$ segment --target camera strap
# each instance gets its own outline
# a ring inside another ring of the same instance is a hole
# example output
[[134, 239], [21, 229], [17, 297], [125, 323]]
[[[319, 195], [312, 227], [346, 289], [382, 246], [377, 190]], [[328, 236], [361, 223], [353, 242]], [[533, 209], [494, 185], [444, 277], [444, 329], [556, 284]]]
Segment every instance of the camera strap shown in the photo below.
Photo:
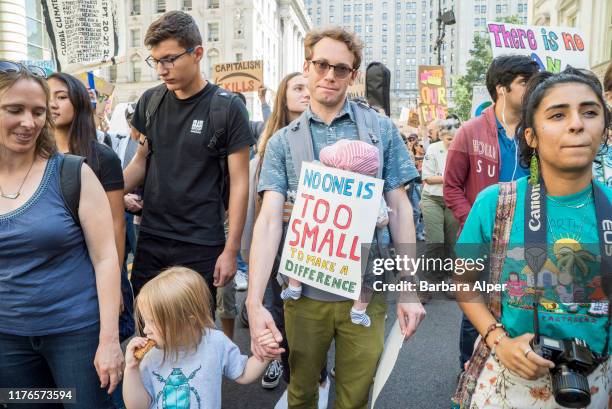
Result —
[[[533, 306], [534, 316], [534, 327], [535, 341], [539, 343], [539, 331], [538, 308], [540, 297], [538, 275], [544, 266], [548, 257], [547, 250], [547, 223], [546, 188], [541, 177], [535, 185], [528, 183], [525, 199], [524, 218], [525, 222], [524, 235], [524, 254], [527, 264], [533, 273], [536, 298]], [[608, 303], [612, 297], [612, 206], [603, 190], [596, 183], [591, 182], [594, 200], [601, 258], [600, 265], [601, 286], [608, 299]], [[610, 329], [612, 314], [612, 310], [608, 304], [608, 319], [606, 326], [606, 338], [604, 350], [601, 359], [607, 359], [610, 339]]]

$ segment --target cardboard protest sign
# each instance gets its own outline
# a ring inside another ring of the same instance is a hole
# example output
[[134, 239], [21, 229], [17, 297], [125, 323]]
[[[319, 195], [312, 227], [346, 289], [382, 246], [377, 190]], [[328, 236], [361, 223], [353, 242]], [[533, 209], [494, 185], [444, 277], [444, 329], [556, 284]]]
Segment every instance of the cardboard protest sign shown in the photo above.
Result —
[[290, 278], [294, 278], [310, 286], [351, 299], [358, 299], [361, 289], [362, 262], [361, 245], [372, 241], [382, 195], [384, 181], [376, 178], [336, 169], [313, 163], [303, 163], [296, 198], [285, 241], [279, 271]]
[[87, 73], [82, 73], [75, 76], [85, 85], [91, 95], [95, 95], [96, 102], [95, 109], [96, 115], [100, 117], [110, 115], [112, 111], [112, 104], [115, 86], [112, 84], [97, 76], [93, 76], [94, 87], [92, 90]]
[[492, 105], [492, 102], [486, 86], [482, 85], [477, 85], [473, 87], [473, 90], [471, 116], [472, 117], [480, 116], [484, 110], [488, 107]]
[[248, 92], [257, 91], [263, 84], [263, 60], [254, 60], [252, 61], [245, 61], [229, 63], [223, 63], [214, 65], [213, 70], [213, 82], [217, 85], [232, 92]]
[[555, 73], [561, 71], [569, 65], [575, 68], [589, 68], [588, 53], [588, 46], [583, 40], [584, 36], [580, 31], [574, 28], [565, 28], [534, 26], [517, 25], [493, 22], [487, 23], [493, 53], [493, 57], [504, 55], [526, 55], [538, 63], [540, 69]]
[[42, 0], [45, 25], [55, 52], [58, 72], [77, 73], [93, 69], [109, 63], [115, 57], [119, 55], [119, 41], [117, 32], [116, 1], [110, 0]]
[[351, 100], [360, 99], [366, 99], [366, 90], [365, 77], [364, 72], [358, 71], [355, 79], [353, 85], [349, 86], [347, 93], [347, 97]]
[[445, 76], [443, 66], [423, 66], [419, 65], [419, 88], [420, 102], [419, 107], [420, 123], [426, 125], [435, 120], [442, 119], [446, 119], [448, 110], [447, 105], [447, 100]]

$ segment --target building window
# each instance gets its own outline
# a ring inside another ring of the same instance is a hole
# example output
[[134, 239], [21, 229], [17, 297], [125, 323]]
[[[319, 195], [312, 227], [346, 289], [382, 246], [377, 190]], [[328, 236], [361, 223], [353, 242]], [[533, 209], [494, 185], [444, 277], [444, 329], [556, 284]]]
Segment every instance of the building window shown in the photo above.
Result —
[[236, 53], [235, 61], [239, 62], [243, 60], [243, 54], [241, 53]]
[[185, 11], [191, 11], [192, 9], [192, 0], [183, 0], [182, 10]]
[[360, 4], [355, 4], [353, 7], [354, 12], [361, 12], [362, 10], [362, 4], [358, 3]]
[[215, 65], [219, 63], [219, 52], [218, 50], [213, 48], [209, 50], [207, 54], [208, 60], [208, 73], [207, 73], [209, 78], [212, 78], [213, 70]]
[[132, 61], [132, 82], [140, 82], [141, 80], [141, 66], [140, 59], [138, 58], [133, 58]]
[[140, 15], [141, 13], [141, 4], [140, 0], [132, 0], [131, 5], [130, 15]]
[[211, 42], [215, 42], [219, 41], [219, 23], [208, 23], [208, 41]]
[[208, 0], [208, 8], [211, 9], [216, 9], [220, 8], [220, 0]]
[[351, 22], [351, 16], [349, 15], [344, 15], [343, 18], [343, 23], [345, 23], [346, 24]]
[[132, 29], [131, 31], [130, 29], [131, 47], [139, 47], [140, 45], [140, 30], [138, 29]]
[[334, 13], [335, 9], [334, 10], [334, 6], [333, 4], [329, 6], [329, 13], [332, 14]]
[[382, 13], [382, 19], [383, 21], [387, 21], [388, 17], [388, 15], [385, 11], [385, 13]]
[[361, 23], [361, 15], [354, 15], [354, 22], [357, 23]]
[[397, 1], [396, 4], [396, 9], [397, 11], [401, 10], [401, 1]]
[[501, 6], [502, 5], [498, 4], [496, 6], [496, 13], [499, 14], [501, 13]]
[[382, 54], [385, 55], [387, 54], [387, 46], [382, 46]]
[[156, 13], [165, 13], [166, 9], [166, 1], [164, 0], [157, 0], [156, 3]]
[[366, 3], [365, 6], [365, 11], [372, 11], [373, 9], [373, 4], [371, 3]]
[[388, 31], [388, 27], [386, 23], [385, 25], [383, 22], [382, 27], [382, 32], [385, 33]]
[[351, 5], [349, 4], [345, 4], [343, 7], [344, 12], [346, 13], [350, 13], [351, 11]]

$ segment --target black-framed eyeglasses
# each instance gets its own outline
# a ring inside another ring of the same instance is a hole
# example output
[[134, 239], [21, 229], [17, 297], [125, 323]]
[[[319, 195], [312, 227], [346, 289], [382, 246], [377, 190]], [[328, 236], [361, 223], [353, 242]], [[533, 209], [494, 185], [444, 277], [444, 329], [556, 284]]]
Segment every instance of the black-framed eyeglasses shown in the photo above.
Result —
[[160, 62], [164, 68], [169, 69], [174, 67], [174, 62], [181, 57], [186, 54], [192, 53], [195, 49], [195, 47], [191, 47], [187, 49], [182, 53], [162, 58], [158, 60], [151, 56], [147, 57], [145, 60], [148, 66], [155, 69]]
[[332, 65], [325, 61], [317, 60], [310, 60], [309, 63], [312, 63], [318, 75], [326, 75], [330, 68], [334, 68], [334, 76], [338, 79], [344, 79], [353, 72], [356, 70], [344, 64]]
[[31, 65], [26, 66], [26, 65], [17, 62], [6, 60], [0, 60], [0, 73], [19, 73], [25, 70], [34, 76], [41, 78], [46, 79], [47, 77], [46, 71], [42, 68], [37, 66]]

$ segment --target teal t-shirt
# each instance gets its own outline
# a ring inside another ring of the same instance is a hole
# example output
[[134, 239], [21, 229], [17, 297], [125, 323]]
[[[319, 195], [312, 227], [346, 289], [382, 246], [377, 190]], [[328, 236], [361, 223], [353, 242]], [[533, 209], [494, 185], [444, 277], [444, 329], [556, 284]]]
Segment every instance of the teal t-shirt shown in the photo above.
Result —
[[[594, 352], [602, 353], [606, 336], [607, 314], [603, 314], [601, 302], [608, 301], [601, 287], [601, 279], [598, 271], [600, 250], [592, 189], [590, 185], [585, 189], [573, 195], [552, 197], [546, 200], [548, 222], [547, 226], [548, 258], [542, 270], [538, 275], [537, 288], [541, 289], [538, 307], [540, 334], [558, 339], [580, 338], [584, 340]], [[506, 256], [500, 282], [507, 285], [502, 293], [502, 322], [512, 337], [534, 332], [533, 307], [535, 300], [535, 278], [524, 258], [524, 202], [527, 189], [528, 177], [517, 179], [517, 202]], [[470, 212], [457, 243], [457, 255], [471, 258], [472, 244], [491, 244], [499, 190], [498, 184], [488, 187], [479, 194]], [[612, 202], [612, 189], [596, 181], [608, 198]], [[583, 203], [587, 203], [579, 208], [575, 207]]]

